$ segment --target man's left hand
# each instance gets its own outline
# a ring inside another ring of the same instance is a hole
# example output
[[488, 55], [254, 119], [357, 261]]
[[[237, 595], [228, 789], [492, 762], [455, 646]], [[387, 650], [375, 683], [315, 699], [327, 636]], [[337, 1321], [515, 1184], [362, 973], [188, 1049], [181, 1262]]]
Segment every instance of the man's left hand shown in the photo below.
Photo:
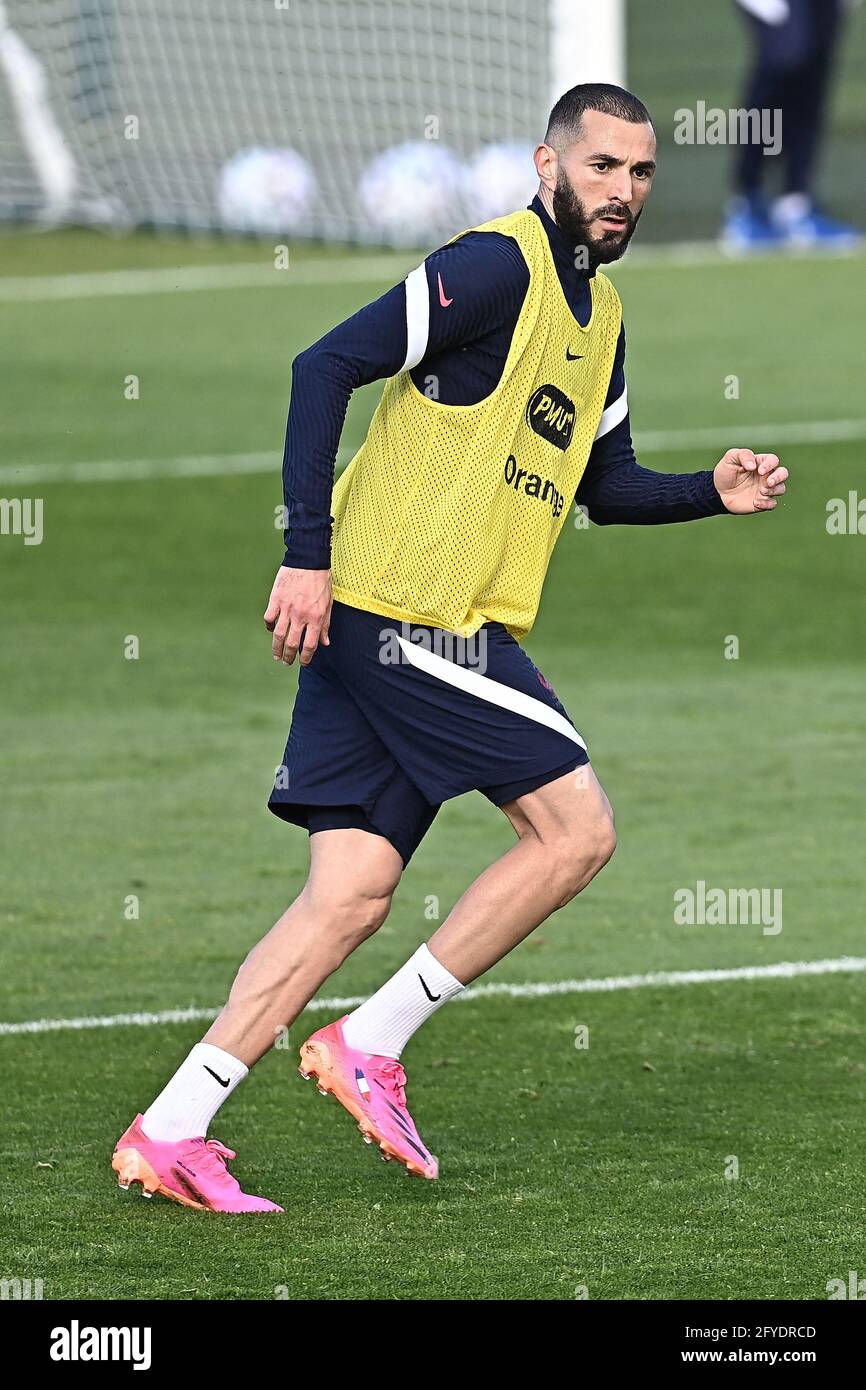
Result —
[[745, 514], [775, 509], [778, 497], [786, 492], [785, 482], [789, 475], [788, 470], [781, 466], [775, 454], [756, 453], [744, 448], [732, 448], [727, 451], [714, 470], [714, 484], [727, 510], [732, 513]]

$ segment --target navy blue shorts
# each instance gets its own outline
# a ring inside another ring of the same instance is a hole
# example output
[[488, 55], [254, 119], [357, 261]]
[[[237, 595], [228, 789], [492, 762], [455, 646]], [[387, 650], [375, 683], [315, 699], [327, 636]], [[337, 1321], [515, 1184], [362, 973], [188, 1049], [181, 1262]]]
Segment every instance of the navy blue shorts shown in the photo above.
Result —
[[328, 647], [319, 647], [309, 665], [301, 668], [289, 737], [268, 806], [274, 814], [314, 831], [355, 825], [387, 837], [407, 864], [443, 801], [477, 789], [499, 806], [589, 762], [586, 747], [553, 690], [515, 639], [498, 623], [486, 623], [473, 638], [463, 639], [441, 629], [411, 625], [334, 602]]

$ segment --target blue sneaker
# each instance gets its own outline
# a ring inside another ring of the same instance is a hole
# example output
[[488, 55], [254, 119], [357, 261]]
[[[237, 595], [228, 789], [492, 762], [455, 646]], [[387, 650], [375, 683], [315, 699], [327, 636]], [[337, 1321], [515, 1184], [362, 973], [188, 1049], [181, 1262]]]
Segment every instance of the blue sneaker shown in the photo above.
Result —
[[732, 254], [744, 254], [782, 249], [786, 240], [770, 219], [764, 200], [756, 195], [732, 199], [728, 205], [720, 239], [722, 249]]
[[789, 194], [777, 200], [773, 207], [771, 218], [772, 224], [787, 246], [793, 248], [840, 250], [853, 249], [862, 243], [863, 235], [858, 229], [834, 219], [820, 211], [805, 194]]

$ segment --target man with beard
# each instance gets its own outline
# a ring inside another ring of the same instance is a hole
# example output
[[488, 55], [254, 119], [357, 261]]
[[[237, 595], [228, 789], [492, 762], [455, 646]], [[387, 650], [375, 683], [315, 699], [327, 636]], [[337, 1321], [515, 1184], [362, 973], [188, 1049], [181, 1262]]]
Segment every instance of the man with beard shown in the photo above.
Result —
[[[112, 1161], [123, 1185], [135, 1180], [180, 1201], [219, 1210], [274, 1210], [274, 1204], [243, 1194], [225, 1164], [231, 1152], [204, 1138], [215, 1111], [334, 970], [384, 921], [403, 870], [445, 800], [477, 788], [508, 817], [517, 841], [469, 887], [439, 928], [367, 1002], [311, 1036], [301, 1049], [301, 1073], [338, 1097], [370, 1143], [420, 1177], [436, 1178], [439, 1168], [407, 1110], [401, 1051], [420, 1025], [583, 889], [610, 858], [615, 844], [613, 814], [580, 735], [550, 685], [519, 644], [533, 625], [552, 548], [575, 499], [593, 522], [653, 524], [774, 509], [788, 474], [774, 455], [731, 448], [713, 471], [667, 476], [639, 468], [631, 446], [619, 297], [598, 267], [623, 255], [650, 191], [655, 169], [655, 136], [645, 105], [619, 87], [586, 83], [558, 100], [534, 159], [541, 184], [530, 207], [471, 230], [432, 254], [401, 283], [296, 358], [284, 458], [287, 550], [264, 615], [276, 660], [301, 666], [290, 736], [269, 804], [274, 813], [309, 830], [311, 866], [303, 892], [245, 959], [223, 1011], [150, 1108], [126, 1131]], [[332, 491], [334, 464], [347, 404], [355, 387], [389, 377], [364, 443]]]

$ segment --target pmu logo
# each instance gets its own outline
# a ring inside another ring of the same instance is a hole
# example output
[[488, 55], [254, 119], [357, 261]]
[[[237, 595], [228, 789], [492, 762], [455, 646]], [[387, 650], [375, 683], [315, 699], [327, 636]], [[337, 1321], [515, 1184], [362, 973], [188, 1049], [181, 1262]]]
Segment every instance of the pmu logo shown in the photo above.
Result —
[[547, 384], [538, 388], [530, 398], [526, 408], [526, 421], [534, 432], [561, 450], [567, 449], [571, 441], [574, 427], [575, 409], [574, 403], [555, 385]]

